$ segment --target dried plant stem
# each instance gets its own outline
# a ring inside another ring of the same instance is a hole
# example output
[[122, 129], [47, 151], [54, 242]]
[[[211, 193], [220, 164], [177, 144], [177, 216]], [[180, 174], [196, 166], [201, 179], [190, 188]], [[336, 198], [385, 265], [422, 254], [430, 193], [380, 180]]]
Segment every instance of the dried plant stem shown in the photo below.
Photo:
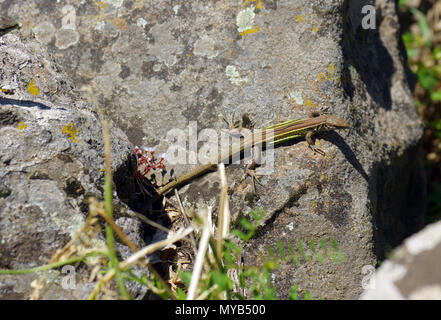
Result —
[[86, 255], [73, 257], [69, 259], [48, 264], [37, 267], [26, 269], [15, 270], [5, 269], [0, 269], [0, 275], [14, 275], [27, 274], [31, 273], [44, 271], [56, 268], [84, 260], [86, 257], [107, 255], [106, 254], [106, 252], [102, 252], [96, 251], [98, 252], [92, 252]]
[[[112, 213], [113, 209], [112, 200], [112, 175], [111, 171], [110, 150], [110, 139], [109, 124], [107, 119], [102, 120], [103, 127], [103, 131], [105, 151], [105, 171], [104, 194], [104, 201], [105, 211], [109, 220], [112, 220]], [[108, 224], [106, 224], [106, 229], [105, 227], [107, 244], [109, 253], [110, 265], [113, 269], [115, 273], [115, 277], [121, 294], [124, 299], [131, 299], [125, 287], [123, 278], [119, 269], [119, 262], [116, 253], [115, 248], [113, 231], [112, 227]]]
[[99, 211], [98, 212], [98, 213], [106, 222], [113, 230], [123, 242], [125, 244], [134, 252], [138, 251], [139, 248], [132, 242], [130, 240], [127, 236], [121, 229], [105, 212]]
[[220, 261], [222, 261], [223, 255], [223, 240], [227, 237], [229, 232], [230, 216], [228, 198], [227, 193], [228, 189], [227, 180], [225, 172], [225, 166], [222, 162], [218, 166], [221, 185], [221, 191], [219, 209], [218, 221], [218, 225], [216, 237], [216, 249], [217, 255]]
[[167, 233], [171, 232], [170, 231], [169, 229], [149, 219], [145, 216], [142, 214], [135, 212], [133, 213], [140, 219], [150, 225], [158, 229]]
[[210, 237], [211, 233], [211, 227], [208, 221], [209, 221], [208, 216], [211, 215], [211, 207], [207, 207], [205, 216], [202, 216], [203, 223], [203, 227], [201, 239], [200, 239], [198, 251], [195, 262], [188, 292], [187, 296], [187, 300], [194, 300], [203, 265], [205, 255], [207, 250]]
[[[124, 270], [136, 263], [141, 259], [150, 254], [163, 247], [180, 240], [186, 236], [193, 231], [193, 228], [188, 228], [179, 232], [167, 239], [157, 242], [143, 248], [135, 253], [127, 259], [119, 264], [119, 270]], [[104, 284], [110, 281], [115, 275], [115, 269], [110, 269], [107, 273], [96, 285], [94, 289], [89, 296], [88, 299], [95, 299]], [[172, 296], [176, 299], [175, 295]]]
[[207, 298], [210, 294], [219, 288], [220, 287], [216, 284], [214, 285], [209, 289], [203, 292], [200, 296], [195, 299], [197, 300], [203, 300]]
[[[179, 205], [180, 210], [182, 214], [187, 227], [188, 226], [190, 226], [190, 222], [189, 221], [186, 213], [179, 195], [179, 193], [177, 189], [175, 189], [175, 195]], [[195, 256], [197, 255], [196, 245], [196, 241], [194, 236], [193, 233], [189, 235], [191, 243]]]

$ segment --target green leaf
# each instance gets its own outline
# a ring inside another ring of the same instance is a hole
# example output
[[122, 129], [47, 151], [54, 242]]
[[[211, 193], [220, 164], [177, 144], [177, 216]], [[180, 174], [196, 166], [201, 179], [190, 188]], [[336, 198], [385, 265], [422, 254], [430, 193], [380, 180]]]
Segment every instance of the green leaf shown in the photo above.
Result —
[[429, 91], [430, 91], [438, 84], [438, 80], [435, 71], [431, 69], [427, 69], [422, 66], [421, 67], [417, 73], [419, 81], [419, 82], [423, 88]]
[[227, 275], [226, 273], [212, 272], [211, 275], [214, 283], [216, 283], [222, 291], [228, 291], [232, 290], [233, 286], [233, 284], [231, 280]]
[[263, 299], [266, 300], [277, 300], [276, 291], [277, 290], [268, 287], [266, 289], [265, 287]]
[[324, 252], [327, 252], [327, 245], [325, 240], [324, 239], [320, 239], [320, 246]]
[[282, 242], [279, 240], [277, 240], [277, 246], [279, 254], [282, 260], [286, 259], [285, 258], [285, 252]]
[[228, 239], [226, 239], [224, 243], [226, 248], [227, 249], [228, 249], [232, 252], [236, 254], [241, 250], [236, 244]]
[[224, 252], [224, 256], [226, 263], [227, 266], [234, 264], [234, 260], [230, 250], [225, 250]]
[[191, 272], [187, 271], [183, 271], [180, 273], [180, 277], [186, 287], [188, 288], [191, 280], [192, 274]]
[[335, 263], [339, 263], [339, 259], [330, 251], [328, 251], [327, 254], [330, 259]]
[[312, 252], [315, 254], [316, 250], [315, 244], [314, 243], [312, 239], [309, 241], [309, 246]]
[[438, 90], [431, 93], [431, 100], [436, 101], [441, 101], [441, 90]]
[[338, 243], [336, 239], [333, 239], [332, 242], [332, 247], [335, 248], [333, 249], [337, 251], [339, 250], [338, 245]]
[[346, 262], [347, 259], [345, 255], [338, 247], [338, 243], [336, 239], [333, 239], [332, 244], [333, 247], [340, 261], [345, 262]]
[[264, 267], [269, 270], [273, 270], [278, 267], [276, 260], [267, 260], [266, 262], [265, 260]]
[[420, 51], [419, 49], [409, 48], [406, 49], [408, 58], [410, 58], [415, 57], [419, 55]]
[[275, 256], [274, 250], [272, 246], [268, 246], [268, 251], [269, 255], [273, 260]]
[[293, 285], [290, 290], [289, 299], [292, 300], [298, 300], [298, 290], [297, 285]]
[[403, 42], [404, 42], [407, 48], [408, 45], [409, 47], [412, 42], [413, 42], [412, 35], [410, 32], [407, 32], [402, 35]]
[[300, 264], [300, 262], [296, 254], [295, 253], [294, 249], [291, 243], [288, 244], [288, 249], [290, 253], [290, 255], [293, 260], [298, 267]]
[[178, 299], [181, 300], [186, 300], [187, 297], [185, 293], [181, 288], [177, 287], [176, 291]]
[[438, 61], [441, 60], [441, 46], [436, 46], [438, 47], [435, 47], [433, 51], [433, 55], [436, 61], [437, 59]]
[[230, 232], [231, 234], [236, 236], [242, 240], [245, 241], [249, 240], [248, 239], [247, 235], [245, 235], [242, 231], [234, 229]]
[[241, 288], [244, 288], [245, 286], [245, 276], [243, 272], [239, 273], [239, 283]]
[[304, 299], [307, 300], [311, 300], [311, 295], [309, 291], [306, 291], [305, 294]]
[[325, 259], [324, 258], [320, 252], [317, 252], [316, 256], [319, 261], [324, 264], [325, 263]]
[[308, 263], [311, 259], [310, 256], [306, 254], [302, 243], [299, 239], [297, 243], [299, 250], [300, 254]]
[[427, 47], [430, 48], [431, 46], [431, 32], [426, 19], [425, 15], [420, 11], [414, 8], [409, 8], [410, 12], [415, 16], [418, 21], [419, 26], [421, 30], [422, 35], [426, 42]]
[[246, 218], [242, 218], [240, 221], [241, 225], [246, 229], [250, 231], [251, 230], [253, 230], [253, 226], [252, 225]]

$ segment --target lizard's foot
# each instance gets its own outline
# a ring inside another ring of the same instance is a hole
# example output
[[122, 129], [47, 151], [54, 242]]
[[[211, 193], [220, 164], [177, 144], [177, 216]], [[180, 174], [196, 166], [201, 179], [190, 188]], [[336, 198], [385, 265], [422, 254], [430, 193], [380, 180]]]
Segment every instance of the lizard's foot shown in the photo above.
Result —
[[309, 148], [313, 151], [318, 153], [323, 156], [326, 156], [326, 153], [322, 150], [316, 146], [311, 144], [309, 144]]
[[256, 183], [262, 186], [262, 183], [259, 181], [258, 176], [255, 171], [256, 170], [247, 168], [246, 170], [245, 177], [250, 176], [252, 180], [252, 182], [253, 192], [256, 193]]
[[311, 131], [307, 133], [305, 137], [308, 144], [309, 148], [315, 152], [316, 152], [323, 156], [326, 156], [326, 153], [316, 146], [313, 137], [312, 139], [313, 133], [313, 131]]
[[325, 114], [329, 114], [329, 110], [328, 112], [329, 107], [327, 106], [325, 107], [323, 107], [316, 111], [310, 111], [308, 112], [308, 116], [311, 118], [317, 117]]
[[231, 115], [231, 119], [229, 120], [228, 121], [227, 117], [222, 114], [219, 114], [219, 119], [227, 124], [228, 128], [230, 131], [237, 128], [240, 128], [241, 126], [240, 120], [234, 120], [234, 111]]

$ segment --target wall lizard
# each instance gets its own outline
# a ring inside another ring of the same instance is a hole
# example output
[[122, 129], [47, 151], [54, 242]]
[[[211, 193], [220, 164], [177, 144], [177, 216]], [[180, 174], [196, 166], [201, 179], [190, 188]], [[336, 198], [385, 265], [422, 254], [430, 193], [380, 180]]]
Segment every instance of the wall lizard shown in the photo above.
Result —
[[[149, 204], [151, 204], [159, 198], [175, 188], [188, 182], [199, 176], [216, 169], [218, 163], [227, 163], [234, 156], [239, 155], [248, 148], [267, 143], [279, 143], [296, 138], [304, 137], [308, 143], [309, 147], [314, 151], [324, 155], [324, 152], [315, 146], [312, 137], [314, 133], [326, 130], [344, 129], [349, 128], [348, 123], [342, 118], [336, 115], [330, 114], [323, 114], [321, 115], [304, 119], [290, 120], [271, 126], [245, 137], [239, 144], [234, 145], [226, 152], [221, 153], [218, 157], [217, 162], [205, 164], [201, 165], [158, 189], [156, 194], [150, 199]], [[249, 165], [256, 165], [253, 162]]]

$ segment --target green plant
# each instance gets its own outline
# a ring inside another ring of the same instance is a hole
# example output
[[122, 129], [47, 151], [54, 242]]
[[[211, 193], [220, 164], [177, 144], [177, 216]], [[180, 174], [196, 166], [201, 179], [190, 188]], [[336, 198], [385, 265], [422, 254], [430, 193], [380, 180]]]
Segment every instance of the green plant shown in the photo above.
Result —
[[[327, 256], [334, 263], [344, 262], [346, 257], [338, 248], [337, 240], [333, 240], [330, 246], [322, 238], [317, 245], [312, 241], [306, 241], [309, 247], [299, 240], [295, 246], [278, 241], [275, 245], [267, 248], [267, 254], [259, 253], [260, 261], [259, 265], [247, 266], [242, 264], [241, 256], [246, 246], [255, 234], [265, 215], [265, 210], [259, 209], [251, 210], [248, 214], [249, 218], [239, 217], [239, 227], [229, 232], [228, 190], [223, 164], [219, 165], [221, 185], [220, 203], [218, 217], [218, 226], [216, 233], [212, 232], [211, 209], [201, 210], [194, 218], [194, 226], [182, 228], [173, 234], [169, 234], [166, 240], [159, 241], [140, 249], [136, 247], [113, 221], [112, 177], [110, 163], [110, 138], [108, 121], [102, 120], [105, 150], [104, 202], [89, 199], [89, 214], [83, 227], [69, 243], [55, 254], [46, 265], [36, 268], [20, 270], [0, 270], [0, 274], [8, 274], [13, 275], [52, 270], [68, 264], [81, 263], [91, 268], [91, 274], [95, 281], [95, 287], [89, 295], [89, 299], [96, 299], [101, 297], [131, 299], [126, 287], [126, 281], [134, 281], [145, 286], [162, 299], [277, 299], [277, 293], [271, 282], [271, 274], [283, 263], [293, 263], [297, 266], [314, 261], [324, 263]], [[199, 231], [200, 240], [192, 270], [177, 272], [182, 282], [166, 282], [149, 263], [148, 256], [166, 246], [179, 241], [189, 241], [196, 251], [194, 238], [188, 237], [194, 231]], [[133, 255], [123, 261], [119, 260], [115, 247], [115, 235], [133, 251]], [[101, 231], [98, 221], [99, 216], [105, 220], [106, 248], [98, 248], [94, 243]], [[46, 289], [44, 272], [35, 287], [32, 297], [36, 299], [44, 295]], [[146, 266], [151, 271], [149, 275], [136, 276], [131, 268], [136, 264]], [[299, 298], [298, 287], [293, 285], [290, 296], [293, 300]], [[311, 299], [311, 293], [306, 290], [303, 299]], [[118, 290], [112, 289], [111, 282], [115, 278]], [[179, 210], [186, 217], [184, 209], [180, 202]], [[92, 101], [97, 105], [92, 93]], [[170, 231], [161, 226], [162, 231]], [[176, 198], [180, 201], [176, 190]]]
[[426, 223], [430, 223], [441, 219], [441, 173], [440, 169], [441, 165], [441, 30], [436, 27], [439, 23], [439, 18], [441, 11], [441, 2], [436, 0], [432, 6], [424, 2], [419, 3], [419, 7], [414, 7], [414, 2], [402, 0], [399, 2], [403, 31], [403, 40], [407, 53], [410, 68], [417, 76], [418, 80], [414, 92], [414, 96], [418, 111], [425, 125], [425, 129], [423, 141], [423, 147], [425, 155], [424, 161], [428, 183], [428, 198], [426, 216]]
[[[271, 273], [280, 267], [282, 263], [298, 266], [302, 263], [316, 262], [323, 263], [328, 258], [335, 263], [346, 262], [346, 256], [339, 250], [337, 240], [333, 239], [330, 245], [322, 238], [317, 245], [311, 240], [307, 241], [311, 253], [307, 254], [307, 248], [301, 240], [297, 241], [296, 248], [290, 243], [284, 243], [279, 240], [274, 247], [268, 247], [266, 254], [260, 253], [260, 264], [253, 266], [240, 265], [240, 258], [245, 247], [255, 234], [265, 214], [263, 209], [250, 210], [251, 221], [244, 217], [240, 217], [241, 230], [237, 229], [232, 230], [231, 234], [235, 237], [226, 240], [223, 248], [224, 264], [217, 259], [206, 258], [209, 271], [202, 276], [198, 286], [200, 297], [207, 299], [244, 299], [271, 300], [278, 299], [276, 290], [271, 284]], [[185, 287], [178, 290], [178, 298], [186, 299], [185, 289], [189, 287], [191, 272], [181, 272], [181, 278]], [[298, 285], [293, 285], [290, 294], [290, 299], [299, 300]], [[305, 291], [303, 299], [311, 299], [310, 291]], [[236, 277], [231, 277], [232, 273]], [[231, 279], [236, 278], [236, 282]]]

